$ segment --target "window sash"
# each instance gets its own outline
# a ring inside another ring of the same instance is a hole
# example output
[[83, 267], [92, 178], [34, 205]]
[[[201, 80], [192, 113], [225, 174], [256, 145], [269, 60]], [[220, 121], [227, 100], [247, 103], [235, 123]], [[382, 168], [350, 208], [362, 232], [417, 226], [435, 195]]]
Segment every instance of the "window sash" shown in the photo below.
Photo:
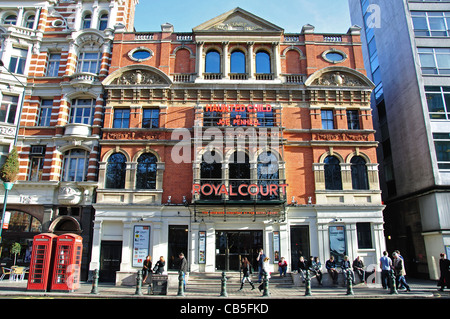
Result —
[[129, 126], [130, 113], [130, 109], [115, 109], [114, 112], [113, 128], [128, 128]]
[[94, 52], [82, 52], [80, 56], [78, 62], [77, 72], [84, 72], [97, 74], [99, 72], [100, 66], [100, 53], [98, 52], [92, 53]]
[[93, 99], [78, 99], [73, 101], [71, 109], [70, 124], [83, 124], [92, 125], [93, 119], [94, 109], [95, 107]]
[[143, 111], [142, 128], [158, 128], [159, 126], [159, 109], [144, 109]]
[[333, 111], [331, 110], [323, 110], [321, 111], [322, 123], [322, 129], [334, 129], [334, 120]]
[[60, 63], [61, 55], [59, 54], [50, 54], [48, 62], [47, 75], [47, 76], [52, 77], [56, 77], [58, 76]]
[[3, 95], [2, 102], [0, 106], [0, 122], [2, 122], [10, 124], [14, 124], [15, 122], [16, 113], [18, 104], [18, 96]]
[[88, 166], [88, 153], [83, 150], [72, 150], [65, 154], [63, 164], [63, 168], [62, 181], [74, 181], [78, 182], [82, 181], [86, 181], [87, 172]]
[[38, 122], [38, 126], [50, 126], [51, 116], [53, 104], [53, 100], [43, 100], [40, 107], [39, 117]]

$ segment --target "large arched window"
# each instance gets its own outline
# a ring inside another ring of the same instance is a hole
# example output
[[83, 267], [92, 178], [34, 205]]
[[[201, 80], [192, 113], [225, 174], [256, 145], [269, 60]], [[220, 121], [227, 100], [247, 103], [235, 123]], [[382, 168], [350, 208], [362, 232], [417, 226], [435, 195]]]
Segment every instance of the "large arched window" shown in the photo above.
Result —
[[109, 157], [106, 170], [105, 188], [121, 189], [125, 187], [126, 163], [126, 158], [124, 154], [120, 153], [114, 153]]
[[325, 184], [325, 189], [330, 190], [342, 190], [342, 179], [341, 175], [340, 162], [338, 158], [334, 156], [327, 156], [324, 161], [325, 165], [324, 164]]
[[10, 214], [7, 231], [6, 229], [5, 232], [42, 232], [42, 225], [40, 221], [36, 218], [27, 213], [19, 211], [10, 210], [9, 212]]
[[215, 50], [211, 50], [207, 52], [205, 59], [205, 73], [220, 73], [221, 71], [221, 64], [220, 53]]
[[71, 181], [75, 181], [77, 182], [82, 181], [86, 181], [87, 172], [88, 166], [89, 153], [82, 149], [73, 149], [66, 152], [64, 156], [62, 173], [61, 180], [66, 182]]
[[257, 171], [258, 185], [262, 185], [262, 188], [258, 196], [258, 199], [267, 200], [276, 199], [280, 198], [278, 192], [276, 195], [270, 192], [270, 184], [279, 184], [279, 174], [278, 161], [276, 157], [271, 151], [261, 153], [258, 157]]
[[[229, 184], [233, 186], [233, 190], [238, 190], [239, 185], [244, 184], [250, 184], [250, 178], [251, 176], [250, 171], [250, 167], [249, 156], [245, 152], [241, 151], [236, 151], [230, 156], [229, 163]], [[233, 196], [230, 196], [230, 199], [250, 199], [250, 195], [241, 195], [236, 191], [237, 195]]]
[[231, 52], [230, 63], [230, 72], [236, 74], [242, 74], [246, 73], [246, 62], [245, 55], [242, 51], [238, 50]]
[[137, 163], [138, 161], [136, 172], [136, 189], [156, 189], [157, 165], [157, 158], [154, 154], [150, 153], [144, 153], [138, 158]]
[[366, 162], [363, 157], [359, 156], [354, 156], [351, 160], [351, 169], [352, 185], [353, 189], [358, 190], [368, 190], [369, 188], [368, 177], [367, 171]]
[[[202, 158], [202, 161], [200, 167], [200, 173], [201, 185], [207, 184], [212, 185], [220, 185], [222, 182], [222, 164], [215, 159], [216, 155], [215, 151], [211, 151], [205, 153]], [[220, 196], [215, 196], [214, 192], [212, 192], [211, 195], [207, 195], [201, 194], [201, 199], [220, 199]]]
[[256, 53], [255, 63], [256, 61], [256, 73], [259, 74], [267, 74], [271, 73], [271, 63], [270, 56], [267, 52], [263, 51], [260, 51]]

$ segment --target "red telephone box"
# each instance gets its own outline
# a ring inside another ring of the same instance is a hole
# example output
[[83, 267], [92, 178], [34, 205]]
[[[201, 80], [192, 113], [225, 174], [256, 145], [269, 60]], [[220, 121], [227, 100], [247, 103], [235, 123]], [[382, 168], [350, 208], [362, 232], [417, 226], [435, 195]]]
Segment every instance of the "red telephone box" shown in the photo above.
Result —
[[51, 288], [52, 291], [67, 291], [72, 292], [79, 288], [80, 282], [80, 272], [82, 252], [82, 237], [75, 234], [64, 234], [57, 237], [56, 242], [56, 246], [54, 258], [54, 265], [52, 277]]
[[32, 252], [29, 272], [29, 276], [27, 286], [27, 290], [45, 291], [50, 287], [48, 278], [51, 278], [51, 274], [53, 257], [53, 252], [56, 245], [56, 241], [57, 235], [49, 233], [45, 233], [34, 236], [33, 241]]

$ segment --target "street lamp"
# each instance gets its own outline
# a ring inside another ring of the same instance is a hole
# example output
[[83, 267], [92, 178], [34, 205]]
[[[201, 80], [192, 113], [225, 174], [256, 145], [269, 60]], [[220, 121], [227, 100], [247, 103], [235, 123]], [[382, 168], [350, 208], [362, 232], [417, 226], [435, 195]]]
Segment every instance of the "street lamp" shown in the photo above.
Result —
[[[19, 109], [18, 119], [16, 125], [14, 139], [13, 146], [16, 146], [18, 138], [18, 134], [20, 126], [20, 123], [24, 99], [26, 86], [11, 72], [5, 66], [2, 60], [0, 60], [0, 67], [2, 67], [19, 82], [23, 89], [23, 90], [22, 94], [20, 98]], [[14, 184], [13, 182], [3, 182], [3, 185], [5, 189], [5, 192], [2, 213], [1, 217], [0, 232], [0, 243], [1, 245], [2, 237], [2, 232], [4, 221], [7, 203], [8, 193], [12, 188]]]

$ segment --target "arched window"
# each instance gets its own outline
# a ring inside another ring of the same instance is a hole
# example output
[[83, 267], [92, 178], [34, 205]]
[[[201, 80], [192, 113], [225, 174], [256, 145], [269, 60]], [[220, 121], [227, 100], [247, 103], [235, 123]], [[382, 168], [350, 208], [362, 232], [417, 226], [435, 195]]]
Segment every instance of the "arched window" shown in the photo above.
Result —
[[208, 73], [220, 73], [221, 71], [221, 61], [219, 52], [215, 50], [210, 50], [212, 51], [207, 52], [205, 60], [205, 72]]
[[[201, 178], [200, 184], [202, 185], [206, 184], [215, 185], [220, 185], [222, 182], [222, 166], [221, 162], [216, 160], [216, 155], [215, 151], [211, 151], [205, 153], [202, 158], [202, 161], [200, 167], [200, 180]], [[214, 191], [211, 195], [207, 195], [201, 194], [201, 199], [220, 199], [220, 196], [215, 196]]]
[[17, 21], [17, 16], [14, 14], [10, 14], [12, 15], [8, 15], [4, 20], [3, 23], [9, 25], [16, 25]]
[[263, 51], [260, 51], [256, 53], [255, 63], [256, 61], [256, 73], [261, 74], [266, 74], [271, 73], [271, 63], [270, 56], [267, 52]]
[[85, 14], [83, 18], [82, 25], [82, 29], [87, 29], [91, 27], [92, 18], [91, 14], [87, 13], [89, 14]]
[[230, 72], [233, 73], [238, 74], [242, 74], [246, 73], [246, 62], [245, 55], [242, 51], [238, 50], [237, 51], [233, 51], [231, 54], [230, 61]]
[[42, 225], [40, 221], [36, 218], [27, 213], [19, 211], [9, 210], [10, 216], [7, 229], [5, 232], [42, 232]]
[[121, 189], [125, 187], [126, 163], [126, 158], [124, 154], [120, 153], [114, 153], [109, 157], [106, 169], [106, 173], [105, 188]]
[[27, 17], [24, 23], [24, 25], [27, 29], [28, 28], [32, 29], [34, 25], [35, 17], [35, 15], [31, 15]]
[[325, 189], [330, 190], [342, 190], [342, 179], [341, 175], [340, 162], [338, 158], [334, 156], [327, 156], [324, 161], [325, 165], [324, 164], [325, 184]]
[[87, 151], [80, 149], [73, 149], [66, 152], [64, 156], [62, 173], [61, 180], [64, 181], [86, 181], [87, 172], [88, 166], [89, 153]]
[[104, 14], [102, 14], [99, 19], [99, 30], [103, 30], [102, 31], [106, 29], [108, 24], [108, 14], [106, 13]]
[[369, 190], [368, 177], [366, 163], [366, 162], [363, 157], [359, 156], [354, 156], [351, 160], [351, 169], [352, 185], [353, 189], [358, 190]]
[[249, 156], [245, 152], [241, 151], [236, 151], [230, 156], [229, 163], [229, 184], [233, 186], [233, 190], [236, 190], [237, 195], [233, 196], [230, 196], [230, 199], [250, 199], [250, 195], [241, 195], [237, 192], [239, 185], [244, 184], [250, 184], [250, 169]]
[[157, 164], [157, 159], [155, 155], [151, 153], [144, 153], [138, 158], [137, 163], [138, 161], [136, 172], [136, 189], [156, 189]]
[[262, 185], [262, 188], [258, 196], [258, 199], [266, 200], [277, 199], [279, 198], [279, 194], [274, 194], [270, 192], [269, 184], [279, 184], [279, 176], [278, 161], [276, 157], [271, 151], [261, 153], [258, 157], [257, 171], [258, 185]]

